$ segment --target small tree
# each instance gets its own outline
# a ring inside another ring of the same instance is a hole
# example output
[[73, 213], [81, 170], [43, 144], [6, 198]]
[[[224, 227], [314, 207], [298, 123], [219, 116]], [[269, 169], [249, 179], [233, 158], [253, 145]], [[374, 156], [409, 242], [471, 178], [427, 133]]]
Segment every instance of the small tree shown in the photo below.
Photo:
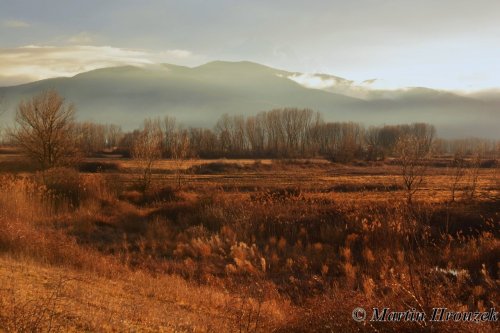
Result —
[[[4, 143], [4, 130], [5, 130], [0, 124], [0, 144]], [[0, 116], [1, 118], [4, 112], [5, 114], [5, 109], [4, 109], [2, 104], [3, 102], [3, 98], [4, 97], [0, 96]]]
[[366, 156], [367, 160], [371, 161], [384, 160], [385, 156], [381, 142], [380, 135], [380, 128], [374, 127], [370, 127], [365, 133], [365, 142], [367, 146]]
[[455, 202], [456, 193], [463, 178], [465, 174], [466, 161], [465, 160], [464, 155], [462, 151], [460, 151], [455, 154], [455, 157], [452, 163], [453, 163], [452, 179], [450, 191], [451, 193], [451, 199], [450, 197], [451, 202]]
[[15, 119], [16, 127], [9, 132], [10, 136], [17, 145], [23, 150], [25, 154], [38, 164], [42, 169], [46, 169], [66, 164], [73, 162], [77, 152], [73, 132], [75, 110], [73, 104], [65, 104], [64, 100], [55, 90], [49, 90], [41, 93], [28, 100], [21, 101], [18, 106]]
[[0, 116], [4, 115], [2, 114], [5, 113], [5, 109], [3, 107], [3, 96], [0, 96]]
[[178, 127], [177, 122], [175, 118], [171, 116], [166, 116], [163, 120], [163, 125], [162, 129], [164, 133], [164, 156], [167, 157], [172, 157], [173, 153], [172, 149], [173, 149], [176, 137], [177, 129]]
[[177, 187], [180, 188], [182, 184], [182, 177], [183, 169], [182, 171], [183, 164], [189, 155], [190, 146], [190, 142], [188, 133], [186, 130], [178, 129], [175, 133], [171, 148], [172, 158], [175, 164], [176, 168]]
[[138, 161], [141, 172], [140, 185], [143, 192], [149, 189], [151, 183], [152, 173], [152, 169], [155, 163], [162, 158], [162, 149], [163, 135], [160, 122], [157, 120], [145, 119], [142, 130], [140, 131], [132, 144], [131, 152], [132, 158]]
[[426, 170], [427, 170], [427, 160], [430, 156], [435, 131], [434, 127], [426, 124], [413, 124], [408, 132], [401, 135], [396, 144], [396, 152], [400, 158], [401, 168], [401, 172], [404, 188], [406, 192], [406, 200], [408, 204], [412, 203], [413, 196], [420, 187], [423, 182]]
[[177, 187], [180, 188], [182, 184], [182, 176], [183, 170], [182, 170], [184, 162], [190, 154], [191, 144], [190, 136], [188, 130], [183, 129], [181, 125], [179, 125], [174, 117], [166, 116], [163, 120], [164, 142], [164, 156], [172, 159], [175, 169], [175, 182], [177, 183]]
[[470, 162], [470, 165], [467, 171], [467, 180], [466, 178], [467, 184], [465, 194], [466, 199], [472, 201], [475, 197], [477, 190], [477, 185], [479, 177], [479, 171], [480, 171], [482, 156], [478, 150], [473, 156]]

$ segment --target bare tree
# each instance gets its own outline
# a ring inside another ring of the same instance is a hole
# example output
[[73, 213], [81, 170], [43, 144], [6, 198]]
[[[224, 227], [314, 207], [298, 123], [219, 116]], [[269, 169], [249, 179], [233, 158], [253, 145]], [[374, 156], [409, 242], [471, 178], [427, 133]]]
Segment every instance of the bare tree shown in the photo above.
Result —
[[[3, 107], [3, 96], [0, 96], [0, 118], [5, 113], [5, 109]], [[0, 124], [0, 144], [4, 143], [4, 133], [5, 129]]]
[[4, 115], [2, 114], [5, 113], [5, 109], [3, 107], [3, 103], [4, 99], [3, 96], [0, 96], [0, 116]]
[[453, 168], [451, 186], [450, 190], [451, 194], [451, 199], [450, 197], [451, 202], [455, 202], [456, 193], [463, 178], [465, 174], [466, 161], [465, 160], [463, 152], [457, 152], [453, 161]]
[[265, 118], [265, 113], [262, 112], [255, 116], [248, 117], [246, 121], [246, 136], [247, 136], [250, 148], [255, 155], [263, 155], [266, 141], [266, 131], [264, 126]]
[[384, 154], [381, 146], [380, 139], [380, 128], [371, 126], [365, 131], [365, 135], [364, 139], [367, 146], [366, 148], [367, 152], [366, 156], [367, 160], [374, 161], [381, 159], [384, 159]]
[[427, 167], [427, 160], [430, 156], [431, 152], [432, 144], [435, 133], [434, 127], [426, 124], [413, 124], [408, 132], [400, 136], [396, 145], [396, 152], [400, 158], [401, 172], [404, 188], [406, 192], [406, 199], [408, 204], [412, 203], [413, 196], [420, 187], [423, 182]]
[[112, 124], [106, 126], [106, 147], [109, 149], [115, 149], [118, 145], [120, 141], [123, 137], [123, 132], [120, 126]]
[[73, 162], [76, 155], [76, 141], [73, 136], [74, 119], [75, 111], [73, 104], [65, 104], [64, 100], [55, 90], [49, 90], [41, 93], [28, 100], [21, 101], [18, 106], [15, 119], [16, 126], [13, 130], [9, 131], [10, 136], [13, 140], [24, 152], [29, 157], [38, 164], [42, 169], [46, 169], [57, 166]]
[[141, 172], [140, 185], [142, 191], [146, 192], [149, 188], [151, 184], [153, 166], [162, 156], [162, 152], [163, 134], [161, 128], [161, 124], [159, 119], [154, 120], [146, 119], [143, 126], [142, 130], [140, 131], [132, 144], [131, 152], [132, 158], [138, 161]]
[[[163, 120], [164, 141], [164, 150], [165, 156], [171, 158], [174, 164], [175, 180], [179, 189], [182, 184], [183, 165], [186, 158], [192, 154], [192, 147], [193, 142], [196, 142], [196, 149], [200, 150], [204, 144], [210, 144], [211, 139], [206, 132], [207, 130], [192, 128], [188, 130], [182, 128], [182, 126], [178, 124], [175, 118], [167, 115]], [[209, 149], [214, 149], [215, 143], [210, 146], [202, 148], [206, 151]]]
[[190, 145], [189, 135], [188, 131], [178, 128], [174, 135], [174, 140], [172, 143], [172, 147], [170, 148], [172, 153], [172, 159], [175, 163], [175, 167], [177, 187], [181, 188], [183, 179], [182, 178], [183, 170], [182, 170], [184, 162], [189, 155]]
[[466, 199], [473, 200], [476, 194], [477, 190], [477, 185], [479, 177], [479, 172], [481, 164], [482, 156], [480, 152], [476, 152], [473, 156], [469, 167], [467, 171], [467, 184], [465, 192]]
[[166, 157], [171, 157], [172, 153], [171, 149], [175, 140], [175, 135], [177, 127], [177, 123], [175, 118], [170, 116], [166, 116], [163, 120], [162, 129], [164, 133], [164, 153]]
[[74, 129], [74, 134], [77, 139], [79, 148], [86, 156], [90, 156], [95, 153], [104, 149], [106, 145], [106, 127], [107, 126], [90, 122], [84, 122], [75, 124]]

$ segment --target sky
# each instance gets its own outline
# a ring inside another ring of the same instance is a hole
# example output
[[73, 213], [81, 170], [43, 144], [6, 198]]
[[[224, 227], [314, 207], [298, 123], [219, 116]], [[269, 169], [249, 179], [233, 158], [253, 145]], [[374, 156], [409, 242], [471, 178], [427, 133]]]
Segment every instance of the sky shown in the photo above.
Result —
[[392, 89], [419, 86], [441, 89], [471, 91], [500, 87], [500, 0], [349, 0], [303, 0], [184, 0], [180, 1], [156, 0], [88, 0], [84, 1], [64, 0], [0, 0], [0, 86], [12, 85], [50, 77], [67, 76], [98, 68], [128, 64], [139, 65], [166, 63], [195, 66], [214, 60], [240, 61], [247, 60], [286, 70], [308, 73], [327, 73], [359, 82], [367, 81], [375, 88]]

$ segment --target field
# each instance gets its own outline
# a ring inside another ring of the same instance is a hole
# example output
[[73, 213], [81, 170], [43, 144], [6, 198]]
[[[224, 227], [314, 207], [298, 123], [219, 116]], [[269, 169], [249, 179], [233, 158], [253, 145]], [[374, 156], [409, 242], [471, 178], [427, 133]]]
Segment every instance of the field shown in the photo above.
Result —
[[161, 160], [154, 164], [151, 187], [143, 193], [138, 187], [141, 168], [134, 160], [109, 155], [85, 159], [76, 169], [60, 168], [37, 173], [15, 150], [3, 149], [0, 157], [0, 328], [8, 331], [131, 331], [200, 332], [410, 332], [493, 332], [497, 322], [357, 322], [352, 319], [353, 308], [387, 307], [399, 311], [414, 309], [430, 314], [435, 307], [445, 307], [453, 311], [486, 311], [499, 305], [500, 168], [496, 167], [479, 167], [472, 196], [470, 169], [457, 185], [456, 200], [450, 200], [454, 170], [446, 157], [432, 159], [412, 202], [407, 202], [398, 161], [338, 163], [320, 159]]

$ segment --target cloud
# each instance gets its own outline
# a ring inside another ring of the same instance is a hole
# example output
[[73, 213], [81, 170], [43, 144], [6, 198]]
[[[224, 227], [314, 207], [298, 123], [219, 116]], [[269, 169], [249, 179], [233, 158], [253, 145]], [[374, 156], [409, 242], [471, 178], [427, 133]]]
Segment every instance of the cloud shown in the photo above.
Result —
[[333, 77], [325, 78], [320, 75], [313, 74], [309, 74], [294, 74], [288, 77], [290, 79], [308, 88], [319, 89], [325, 89], [333, 86], [336, 84], [336, 80]]
[[4, 27], [11, 28], [27, 28], [31, 26], [30, 24], [24, 21], [18, 20], [4, 20], [3, 23]]
[[361, 83], [339, 77], [323, 74], [299, 73], [295, 73], [287, 77], [307, 88], [317, 89], [361, 99], [369, 99], [373, 97], [373, 91], [377, 88], [373, 85], [380, 80], [374, 79], [363, 80]]
[[188, 65], [198, 64], [203, 58], [187, 50], [180, 50], [176, 49], [157, 52], [152, 51], [120, 48], [108, 46], [63, 46], [59, 47], [49, 46], [30, 45], [16, 48], [0, 48], [0, 86], [4, 86], [22, 83], [54, 77], [72, 76], [79, 73], [101, 68], [126, 65], [144, 66], [167, 62]]

